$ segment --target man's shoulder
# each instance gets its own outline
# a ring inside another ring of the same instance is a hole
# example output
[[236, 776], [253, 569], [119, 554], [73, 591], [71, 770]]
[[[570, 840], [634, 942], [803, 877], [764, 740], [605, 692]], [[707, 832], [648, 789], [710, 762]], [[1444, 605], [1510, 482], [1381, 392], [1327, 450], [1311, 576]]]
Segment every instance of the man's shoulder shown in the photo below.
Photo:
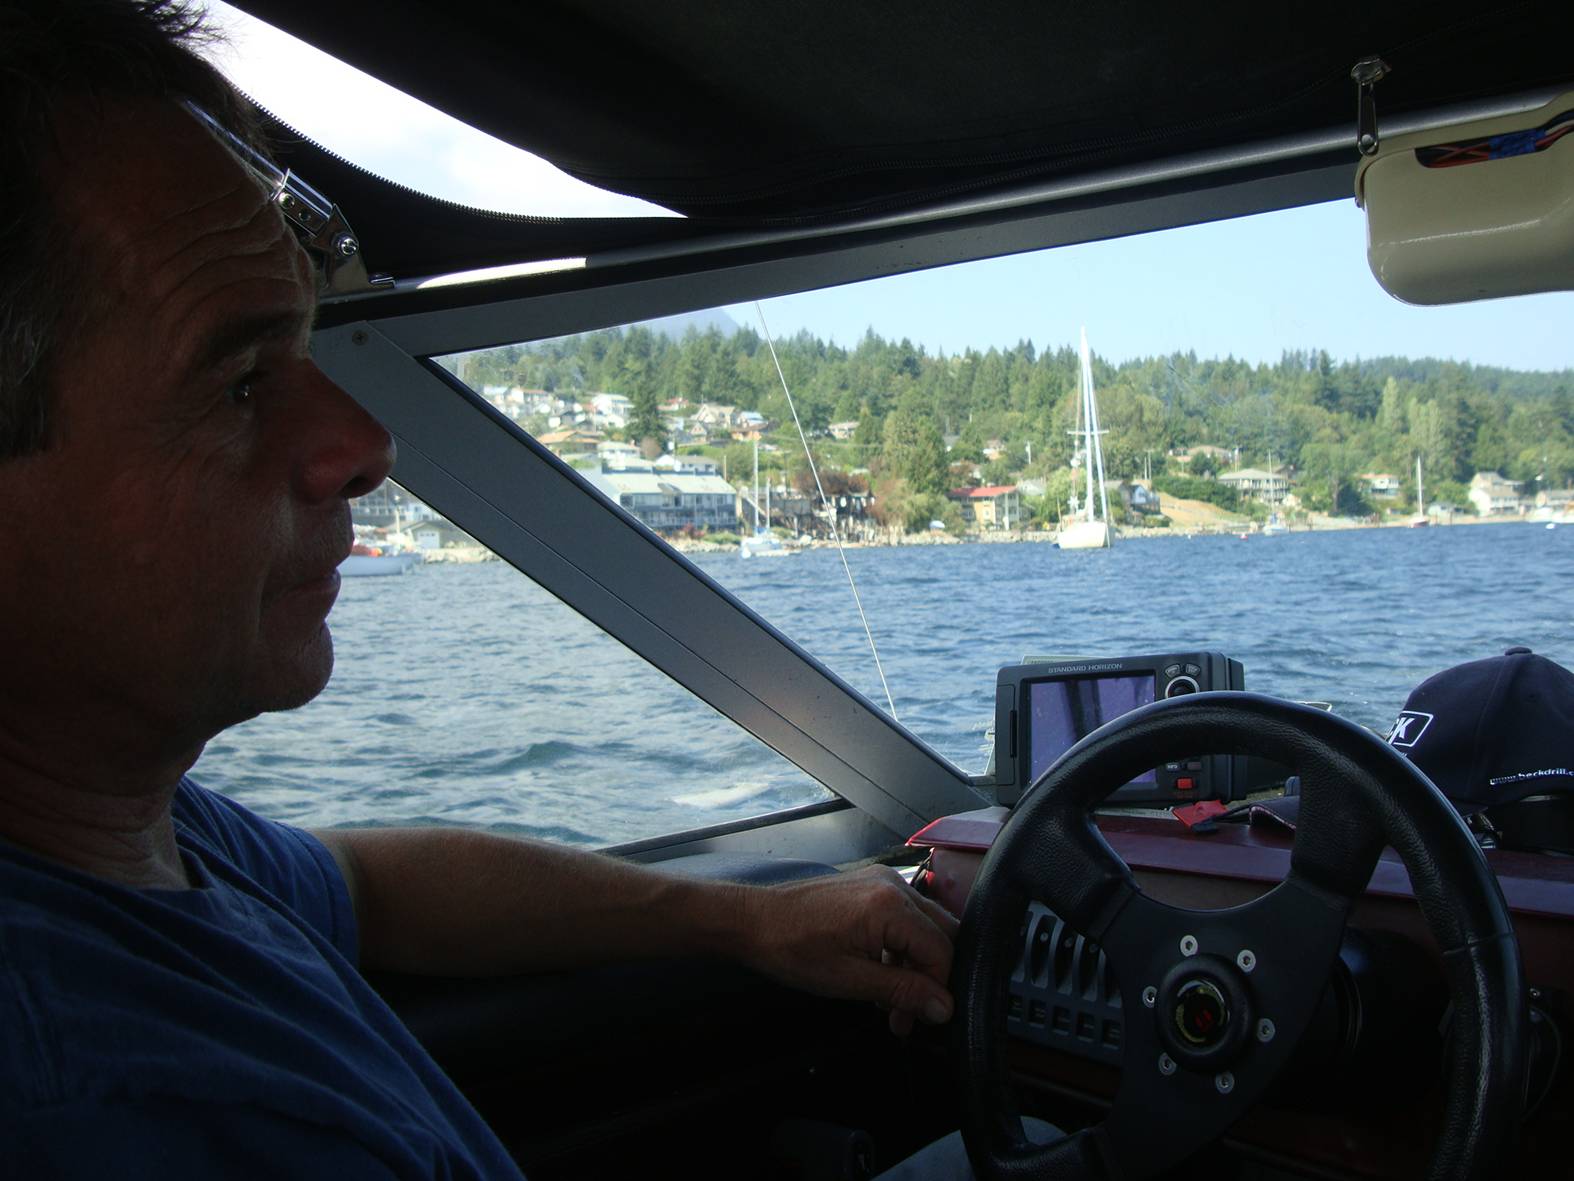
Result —
[[183, 777], [170, 804], [178, 838], [197, 843], [254, 876], [278, 869], [281, 862], [293, 862], [303, 858], [317, 864], [325, 857], [331, 858], [319, 842], [305, 830], [262, 816], [231, 797], [209, 789], [188, 777]]
[[41, 1110], [64, 1104], [110, 1102], [147, 1094], [183, 1095], [194, 1101], [261, 1102], [278, 1083], [280, 1064], [307, 1061], [330, 1027], [313, 1028], [314, 1014], [305, 1000], [313, 987], [332, 993], [347, 991], [353, 972], [296, 916], [269, 901], [215, 880], [203, 889], [164, 892], [129, 889], [0, 857], [0, 1107], [0, 1114]]
[[182, 778], [171, 801], [170, 811], [178, 833], [184, 836], [194, 836], [229, 857], [243, 856], [251, 842], [275, 843], [287, 833], [299, 831], [260, 816], [232, 798], [205, 787], [188, 776]]
[[179, 980], [180, 932], [167, 931], [125, 902], [136, 893], [13, 856], [0, 861], [0, 1054], [0, 1110], [24, 1110], [75, 1101], [99, 1089], [98, 1069], [107, 1059], [104, 1046], [129, 1047], [146, 1041], [153, 1028], [178, 1021], [182, 990], [169, 985]]
[[[210, 1058], [212, 1034], [245, 1024], [248, 1038], [229, 1038], [229, 1053], [265, 1063], [276, 1045], [296, 1039], [296, 1030], [274, 1016], [285, 1011], [299, 979], [314, 973], [333, 987], [353, 972], [330, 947], [353, 953], [354, 927], [347, 903], [332, 900], [331, 855], [311, 853], [309, 837], [262, 820], [194, 784], [183, 785], [174, 811], [179, 843], [201, 885], [191, 890], [138, 890], [94, 877], [0, 845], [0, 1109], [79, 1101], [129, 1086], [163, 1090], [184, 1085], [190, 1063]], [[259, 1010], [262, 997], [280, 1002]]]
[[205, 863], [242, 889], [259, 891], [298, 916], [353, 961], [356, 955], [357, 930], [347, 887], [330, 851], [315, 837], [304, 830], [260, 816], [229, 797], [210, 790], [188, 778], [182, 780], [171, 806], [179, 841], [199, 852]]

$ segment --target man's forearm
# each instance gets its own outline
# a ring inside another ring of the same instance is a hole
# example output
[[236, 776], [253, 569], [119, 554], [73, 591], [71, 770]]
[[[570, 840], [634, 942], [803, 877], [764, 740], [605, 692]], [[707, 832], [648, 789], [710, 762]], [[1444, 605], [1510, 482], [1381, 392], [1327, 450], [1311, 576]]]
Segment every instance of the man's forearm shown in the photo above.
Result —
[[746, 887], [696, 880], [556, 845], [459, 829], [416, 828], [318, 831], [333, 852], [351, 891], [361, 935], [361, 967], [423, 974], [492, 975], [659, 955], [738, 954], [737, 940], [746, 927]]
[[905, 1033], [915, 1020], [945, 1021], [953, 1008], [947, 987], [956, 920], [934, 901], [922, 897], [888, 868], [878, 867], [774, 887], [705, 882], [559, 846], [457, 829], [362, 829], [319, 832], [344, 871], [361, 929], [361, 968], [460, 976], [494, 975], [658, 956], [719, 956], [745, 965], [784, 983], [824, 995], [872, 1001], [889, 1010], [892, 1030]]

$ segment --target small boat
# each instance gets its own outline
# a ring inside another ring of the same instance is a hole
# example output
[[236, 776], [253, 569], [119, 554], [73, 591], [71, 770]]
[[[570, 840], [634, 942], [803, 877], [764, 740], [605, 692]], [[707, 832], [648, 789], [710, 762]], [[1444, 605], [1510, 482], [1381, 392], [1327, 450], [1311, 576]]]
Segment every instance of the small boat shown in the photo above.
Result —
[[1265, 535], [1274, 536], [1289, 533], [1289, 527], [1280, 517], [1278, 513], [1272, 513], [1262, 527], [1261, 532]]
[[425, 555], [419, 551], [406, 550], [386, 551], [357, 543], [338, 568], [341, 577], [391, 576], [404, 574], [423, 561]]

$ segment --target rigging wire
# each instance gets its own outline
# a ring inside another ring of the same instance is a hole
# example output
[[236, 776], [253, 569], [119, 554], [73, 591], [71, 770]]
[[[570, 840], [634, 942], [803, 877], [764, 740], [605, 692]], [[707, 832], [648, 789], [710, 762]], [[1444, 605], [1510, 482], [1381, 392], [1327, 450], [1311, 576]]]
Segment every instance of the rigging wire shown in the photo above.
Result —
[[893, 720], [899, 720], [894, 702], [872, 632], [864, 610], [836, 523], [837, 512], [826, 495], [791, 393], [776, 351], [772, 334], [768, 326], [762, 305], [756, 300], [754, 306], [760, 321], [764, 338], [799, 435], [822, 506], [829, 509], [828, 519], [833, 541], [836, 545], [888, 704], [889, 712]]

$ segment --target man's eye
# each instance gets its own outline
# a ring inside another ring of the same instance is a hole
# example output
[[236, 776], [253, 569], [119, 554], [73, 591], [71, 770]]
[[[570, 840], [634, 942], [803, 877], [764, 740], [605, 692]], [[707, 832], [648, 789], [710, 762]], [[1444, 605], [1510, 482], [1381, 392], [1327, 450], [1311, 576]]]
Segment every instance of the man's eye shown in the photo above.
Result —
[[244, 405], [249, 404], [253, 396], [253, 377], [249, 376], [232, 384], [227, 391], [229, 397], [236, 405]]

